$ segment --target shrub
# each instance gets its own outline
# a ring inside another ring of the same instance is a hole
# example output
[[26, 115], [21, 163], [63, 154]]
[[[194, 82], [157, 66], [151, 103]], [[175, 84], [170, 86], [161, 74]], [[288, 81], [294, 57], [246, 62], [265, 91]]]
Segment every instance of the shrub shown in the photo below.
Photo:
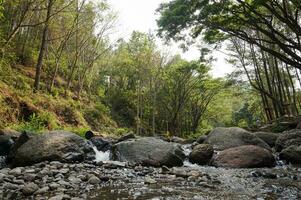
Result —
[[23, 131], [40, 132], [46, 130], [51, 130], [59, 128], [59, 127], [58, 123], [54, 115], [48, 112], [42, 112], [38, 114], [39, 115], [33, 114], [31, 115], [28, 121], [24, 122], [24, 121], [14, 127], [15, 129], [19, 131]]

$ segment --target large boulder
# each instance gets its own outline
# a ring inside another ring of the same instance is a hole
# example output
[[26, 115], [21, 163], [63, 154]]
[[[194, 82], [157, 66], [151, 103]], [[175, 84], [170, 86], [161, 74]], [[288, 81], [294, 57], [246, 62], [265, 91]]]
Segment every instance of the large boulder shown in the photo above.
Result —
[[288, 162], [292, 163], [293, 164], [301, 164], [301, 146], [293, 145], [291, 146], [290, 146], [282, 150], [279, 155], [280, 157], [280, 159], [285, 160]]
[[212, 145], [208, 144], [199, 144], [194, 147], [192, 151], [189, 155], [189, 160], [191, 163], [195, 163], [200, 165], [204, 165], [208, 164], [212, 157], [214, 152]]
[[88, 153], [94, 152], [90, 146], [84, 139], [77, 135], [69, 132], [63, 131], [52, 131], [33, 137], [18, 148], [15, 153], [14, 158], [12, 158], [12, 166], [24, 166], [45, 161], [53, 161], [70, 162], [83, 161]]
[[31, 133], [24, 131], [16, 140], [14, 144], [10, 150], [9, 154], [7, 158], [7, 161], [10, 162], [13, 160], [18, 149], [29, 140], [33, 138], [35, 135]]
[[279, 152], [286, 148], [287, 148], [294, 145], [301, 146], [301, 130], [299, 129], [295, 129], [293, 130], [287, 131], [280, 134], [280, 135], [276, 141], [275, 147], [277, 152]]
[[0, 156], [7, 156], [9, 154], [10, 150], [10, 149], [14, 143], [14, 142], [10, 136], [4, 135], [0, 135]]
[[124, 162], [128, 162], [132, 165], [137, 165], [139, 164], [149, 166], [154, 166], [158, 167], [164, 165], [170, 167], [175, 166], [179, 166], [183, 165], [183, 161], [185, 156], [180, 146], [173, 143], [169, 143], [157, 138], [149, 137], [140, 138], [125, 141], [115, 144], [112, 148], [112, 156], [113, 160]]
[[277, 139], [279, 135], [280, 134], [269, 132], [257, 132], [253, 133], [253, 134], [267, 143], [270, 147], [274, 147]]
[[264, 148], [258, 146], [252, 145], [244, 145], [246, 146], [241, 146], [227, 149], [218, 153], [213, 159], [212, 161], [212, 165], [219, 167], [240, 168], [246, 168], [267, 167], [271, 167], [275, 166], [275, 160], [271, 152]]
[[236, 147], [244, 145], [254, 145], [262, 147], [266, 149], [271, 150], [271, 149], [268, 144], [259, 138], [245, 130], [237, 127], [225, 128], [219, 127], [221, 128], [216, 128], [212, 131], [210, 133], [205, 141], [205, 143], [211, 144], [215, 150], [219, 151], [234, 147]]
[[16, 140], [21, 134], [20, 132], [7, 128], [3, 129], [1, 129], [0, 132], [0, 136], [3, 135], [11, 137], [11, 139]]
[[135, 137], [134, 133], [130, 132], [131, 133], [128, 133], [120, 137], [116, 142], [117, 143], [131, 139], [134, 139]]

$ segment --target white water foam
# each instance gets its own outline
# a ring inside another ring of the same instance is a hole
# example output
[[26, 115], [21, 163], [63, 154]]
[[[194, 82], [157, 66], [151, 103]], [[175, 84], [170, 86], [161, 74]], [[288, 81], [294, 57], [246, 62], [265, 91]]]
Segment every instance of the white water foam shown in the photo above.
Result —
[[93, 149], [95, 153], [95, 160], [94, 160], [95, 162], [108, 161], [110, 160], [110, 152], [109, 150], [104, 152], [100, 151], [99, 152], [96, 146], [92, 144], [92, 141], [90, 144]]

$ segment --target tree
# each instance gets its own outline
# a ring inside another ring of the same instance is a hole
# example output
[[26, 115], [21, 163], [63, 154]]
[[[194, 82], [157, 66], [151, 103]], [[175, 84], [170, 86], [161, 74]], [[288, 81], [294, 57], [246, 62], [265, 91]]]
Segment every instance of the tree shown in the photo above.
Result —
[[[160, 35], [178, 40], [186, 38], [185, 33], [189, 30], [191, 38], [195, 38], [201, 35], [207, 42], [217, 42], [233, 36], [241, 39], [260, 48], [264, 51], [274, 56], [281, 61], [291, 66], [301, 69], [300, 34], [301, 29], [299, 12], [301, 8], [301, 2], [294, 0], [254, 0], [246, 1], [240, 0], [234, 1], [228, 0], [224, 1], [206, 0], [199, 1], [199, 0], [174, 0], [168, 3], [162, 4], [159, 10], [162, 17], [158, 21]], [[261, 34], [265, 37], [260, 37]]]
[[39, 89], [41, 73], [41, 70], [43, 62], [44, 53], [46, 48], [47, 42], [48, 31], [49, 27], [50, 19], [52, 13], [52, 9], [54, 1], [55, 0], [48, 0], [47, 8], [47, 12], [44, 26], [43, 30], [41, 43], [40, 50], [36, 67], [36, 72], [34, 86], [34, 91], [38, 91]]

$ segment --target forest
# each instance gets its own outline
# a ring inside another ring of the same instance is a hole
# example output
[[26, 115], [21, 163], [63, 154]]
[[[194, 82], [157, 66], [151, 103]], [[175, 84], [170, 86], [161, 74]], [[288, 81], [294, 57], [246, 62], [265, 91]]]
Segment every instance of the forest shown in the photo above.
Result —
[[124, 200], [128, 199], [147, 200], [301, 200], [301, 0], [0, 0], [0, 199], [9, 200]]
[[[1, 109], [0, 126], [24, 130], [39, 131], [47, 129], [71, 129], [79, 133], [89, 129], [100, 132], [119, 134], [130, 131], [140, 135], [172, 135], [184, 137], [192, 137], [203, 134], [215, 127], [222, 126], [236, 126], [253, 129], [284, 117], [298, 117], [301, 107], [300, 50], [300, 1], [265, 1], [261, 0], [247, 1], [206, 1], [190, 0], [184, 5], [182, 0], [177, 0], [162, 4], [157, 11], [160, 15], [158, 22], [158, 32], [148, 33], [134, 31], [129, 40], [119, 38], [114, 40], [111, 36], [116, 31], [118, 15], [107, 1], [69, 0], [2, 0], [0, 14], [0, 57], [0, 99]], [[181, 42], [182, 48], [187, 48], [190, 44], [201, 42], [199, 60], [189, 61], [161, 49], [155, 40], [158, 36], [168, 41], [172, 40]], [[236, 68], [233, 72], [222, 78], [214, 78], [211, 73], [213, 58], [211, 53], [222, 46], [226, 46], [228, 54], [227, 62]]]

